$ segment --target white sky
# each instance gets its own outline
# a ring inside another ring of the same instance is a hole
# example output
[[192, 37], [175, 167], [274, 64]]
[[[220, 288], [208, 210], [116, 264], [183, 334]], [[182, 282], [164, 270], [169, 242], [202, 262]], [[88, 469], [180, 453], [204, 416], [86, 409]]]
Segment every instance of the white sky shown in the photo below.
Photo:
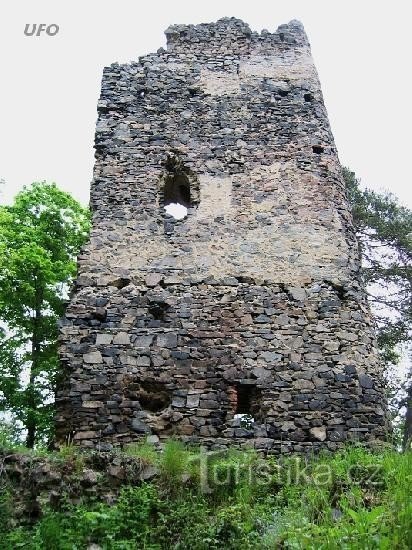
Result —
[[[54, 181], [83, 202], [87, 203], [93, 163], [93, 138], [102, 67], [111, 63], [134, 60], [165, 45], [164, 30], [172, 23], [197, 23], [214, 21], [223, 16], [235, 16], [249, 23], [253, 30], [272, 30], [294, 18], [302, 20], [310, 40], [341, 162], [355, 171], [365, 185], [377, 189], [389, 189], [407, 205], [412, 207], [412, 191], [410, 171], [412, 114], [411, 103], [411, 25], [408, 1], [314, 0], [301, 1], [285, 0], [214, 0], [198, 1], [81, 0], [62, 1], [50, 0], [3, 0], [0, 10], [1, 31], [0, 40], [1, 81], [0, 94], [0, 176], [7, 180], [2, 200], [10, 200], [22, 186], [36, 180]], [[57, 23], [61, 29], [56, 36], [27, 37], [23, 33], [26, 23]]]

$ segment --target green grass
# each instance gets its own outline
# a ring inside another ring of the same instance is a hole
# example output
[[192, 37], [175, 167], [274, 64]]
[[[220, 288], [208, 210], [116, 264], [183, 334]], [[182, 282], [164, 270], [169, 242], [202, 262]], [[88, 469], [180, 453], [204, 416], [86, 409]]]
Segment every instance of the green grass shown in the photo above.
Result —
[[336, 549], [408, 549], [412, 547], [412, 453], [401, 454], [390, 450], [371, 452], [359, 446], [352, 446], [334, 454], [327, 454], [305, 460], [296, 456], [264, 459], [252, 451], [232, 451], [224, 453], [206, 453], [198, 449], [185, 449], [181, 443], [172, 440], [167, 443], [162, 453], [158, 454], [149, 444], [130, 445], [124, 452], [156, 467], [159, 473], [154, 480], [135, 486], [124, 487], [116, 503], [112, 506], [95, 502], [47, 512], [32, 529], [13, 528], [8, 518], [10, 511], [10, 497], [0, 500], [0, 517], [3, 526], [1, 547], [8, 550], [16, 548], [62, 550], [84, 549], [94, 542], [104, 549], [190, 549]]
[[155, 448], [152, 444], [146, 442], [130, 443], [123, 449], [123, 453], [128, 456], [138, 458], [144, 463], [150, 465], [156, 465], [158, 460], [158, 454]]

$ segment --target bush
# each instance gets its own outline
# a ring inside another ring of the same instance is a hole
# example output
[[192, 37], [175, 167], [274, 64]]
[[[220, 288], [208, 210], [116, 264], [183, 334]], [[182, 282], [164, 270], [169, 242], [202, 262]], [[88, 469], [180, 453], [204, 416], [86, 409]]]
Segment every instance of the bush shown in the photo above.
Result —
[[3, 420], [0, 420], [0, 449], [10, 449], [17, 448], [21, 446], [20, 437], [20, 431], [16, 425], [9, 423]]
[[0, 536], [8, 532], [12, 524], [12, 501], [10, 493], [7, 487], [4, 483], [0, 481]]
[[412, 547], [412, 504], [410, 490], [412, 483], [412, 453], [401, 454], [391, 451], [374, 453], [359, 447], [351, 447], [338, 453], [305, 459], [296, 457], [263, 459], [252, 452], [205, 453], [186, 449], [178, 442], [170, 441], [160, 456], [154, 457], [146, 447], [137, 447], [127, 452], [152, 461], [156, 458], [160, 473], [153, 481], [123, 488], [116, 503], [111, 506], [100, 503], [92, 503], [69, 507], [64, 513], [47, 512], [32, 529], [12, 528], [7, 500], [0, 500], [0, 519], [4, 532], [3, 541], [6, 549], [19, 548], [64, 550], [86, 548], [94, 542], [105, 549], [165, 549], [186, 550], [295, 548], [300, 549], [406, 549]]

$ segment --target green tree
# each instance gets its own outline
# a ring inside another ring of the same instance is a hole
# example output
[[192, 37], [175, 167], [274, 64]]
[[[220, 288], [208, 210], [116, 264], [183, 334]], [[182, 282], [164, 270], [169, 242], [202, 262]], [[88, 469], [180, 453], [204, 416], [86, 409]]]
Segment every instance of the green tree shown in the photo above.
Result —
[[64, 312], [65, 294], [76, 272], [76, 257], [88, 234], [90, 222], [88, 210], [83, 208], [76, 200], [53, 184], [35, 182], [20, 192], [11, 206], [0, 206], [0, 320], [2, 327], [0, 334], [0, 410], [9, 411], [24, 427], [27, 433], [26, 446], [31, 447], [51, 430], [53, 410], [53, 400], [58, 363], [57, 354], [57, 322]]
[[[397, 199], [390, 193], [378, 193], [368, 189], [361, 190], [360, 182], [352, 171], [344, 167], [344, 176], [362, 259], [362, 270], [369, 298], [377, 323], [377, 333], [378, 343], [382, 358], [386, 364], [395, 363], [399, 360], [399, 345], [409, 342], [411, 333], [412, 305], [412, 211], [398, 203]], [[409, 374], [404, 391], [406, 396], [397, 405], [407, 407], [404, 442], [412, 438], [412, 378]]]

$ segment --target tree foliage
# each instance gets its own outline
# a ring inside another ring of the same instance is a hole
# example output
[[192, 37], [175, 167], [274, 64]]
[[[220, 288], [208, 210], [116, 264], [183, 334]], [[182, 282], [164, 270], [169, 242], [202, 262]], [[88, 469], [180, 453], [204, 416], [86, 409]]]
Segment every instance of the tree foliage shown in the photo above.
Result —
[[0, 334], [0, 410], [11, 412], [27, 431], [26, 443], [30, 447], [51, 428], [52, 405], [57, 367], [57, 320], [63, 315], [65, 294], [76, 272], [76, 256], [88, 235], [89, 227], [89, 213], [72, 196], [58, 189], [56, 185], [36, 182], [29, 188], [25, 188], [17, 195], [12, 206], [0, 206], [0, 320], [2, 327]]
[[[351, 206], [355, 228], [358, 239], [362, 261], [362, 270], [369, 298], [377, 323], [377, 331], [378, 343], [382, 358], [386, 364], [395, 363], [399, 360], [399, 344], [410, 342], [412, 313], [412, 211], [399, 204], [398, 200], [391, 193], [378, 193], [369, 189], [362, 190], [359, 181], [353, 172], [344, 167], [344, 177]], [[404, 389], [406, 396], [397, 405], [407, 407], [405, 433], [405, 440], [412, 438], [412, 377], [410, 372]]]

